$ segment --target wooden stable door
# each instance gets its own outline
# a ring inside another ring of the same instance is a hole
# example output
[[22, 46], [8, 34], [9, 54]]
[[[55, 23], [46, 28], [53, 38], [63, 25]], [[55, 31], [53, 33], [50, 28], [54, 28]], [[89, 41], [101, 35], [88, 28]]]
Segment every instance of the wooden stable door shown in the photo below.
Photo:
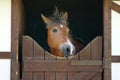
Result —
[[54, 56], [49, 53], [42, 48], [37, 44], [35, 40], [34, 40], [28, 36], [24, 36], [23, 39], [23, 51], [22, 58], [23, 56], [22, 75], [22, 80], [102, 80], [103, 65], [102, 64], [102, 37], [99, 36], [97, 37], [93, 40], [79, 53], [72, 58], [70, 59], [62, 58]]
[[52, 55], [41, 47], [42, 46], [38, 45], [36, 41], [28, 36], [24, 36], [22, 46], [23, 44], [22, 53], [22, 80], [110, 80], [111, 78], [111, 70], [110, 66], [111, 60], [110, 46], [111, 41], [110, 36], [110, 19], [109, 19], [111, 15], [110, 14], [110, 5], [111, 1], [109, 0], [105, 0], [103, 1], [104, 7], [104, 31], [103, 38], [100, 36], [97, 37], [93, 40], [79, 53], [72, 58], [70, 59], [62, 58], [62, 59], [58, 57]]
[[[20, 36], [22, 36], [22, 32], [24, 20], [23, 15], [23, 10], [22, 0], [12, 0], [12, 29], [11, 33], [12, 37], [12, 49], [9, 56], [9, 53], [5, 55], [2, 53], [1, 55], [6, 58], [11, 58], [12, 60], [11, 80], [19, 80], [18, 75], [19, 75], [18, 68], [18, 49], [22, 51], [22, 64], [20, 64], [22, 67], [22, 80], [111, 80], [111, 64], [110, 66], [111, 60], [111, 34], [110, 36], [111, 30], [111, 19], [110, 21], [111, 13], [111, 0], [103, 0], [103, 26], [103, 36], [98, 36], [93, 40], [79, 53], [72, 58], [71, 59], [61, 58], [63, 59], [54, 56], [52, 55], [41, 47], [42, 46], [38, 45], [36, 41], [28, 36], [23, 36], [23, 38]], [[19, 49], [20, 45], [19, 47], [18, 43], [22, 44], [22, 49]], [[22, 41], [23, 39], [23, 43]]]
[[72, 58], [70, 59], [55, 57], [45, 50], [39, 45], [37, 43], [35, 40], [28, 36], [23, 36], [23, 41], [22, 46], [23, 44], [22, 53], [22, 80], [111, 80], [111, 34], [110, 36], [111, 30], [111, 8], [111, 0], [103, 0], [103, 35], [102, 37], [100, 36], [97, 37], [93, 40], [82, 50], [76, 55]]

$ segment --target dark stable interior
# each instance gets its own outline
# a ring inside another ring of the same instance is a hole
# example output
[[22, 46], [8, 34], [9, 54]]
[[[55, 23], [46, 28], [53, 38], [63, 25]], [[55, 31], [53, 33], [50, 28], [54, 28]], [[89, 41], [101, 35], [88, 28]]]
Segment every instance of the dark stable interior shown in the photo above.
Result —
[[66, 11], [68, 12], [68, 19], [70, 31], [72, 34], [74, 36], [81, 39], [87, 44], [97, 36], [102, 36], [103, 32], [103, 19], [102, 4], [102, 0], [23, 0], [24, 13], [25, 23], [25, 31], [24, 35], [28, 35], [34, 39], [38, 44], [48, 51], [49, 51], [49, 48], [47, 44], [47, 29], [45, 28], [45, 24], [41, 18], [40, 14], [42, 13], [47, 16], [50, 16], [53, 12], [55, 8], [55, 6], [57, 6], [59, 10]]
[[67, 11], [68, 13], [68, 19], [70, 31], [72, 34], [74, 36], [81, 39], [86, 43], [88, 43], [97, 36], [102, 35], [103, 26], [102, 13], [102, 0], [23, 0], [24, 7], [25, 11], [25, 35], [29, 35], [30, 36], [37, 41], [38, 45], [39, 44], [45, 49], [49, 51], [49, 48], [47, 44], [47, 29], [45, 28], [45, 24], [41, 18], [40, 14], [42, 13], [47, 16], [50, 16], [53, 12], [55, 8], [55, 6], [57, 6], [59, 10], [63, 11]]

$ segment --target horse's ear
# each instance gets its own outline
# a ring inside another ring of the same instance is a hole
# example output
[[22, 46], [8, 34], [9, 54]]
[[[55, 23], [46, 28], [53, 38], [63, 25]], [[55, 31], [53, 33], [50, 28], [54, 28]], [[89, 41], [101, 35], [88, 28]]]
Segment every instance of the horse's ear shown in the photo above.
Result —
[[50, 19], [46, 17], [42, 14], [41, 15], [41, 16], [44, 22], [47, 24], [50, 22]]
[[66, 11], [63, 16], [67, 21], [68, 18], [68, 13]]

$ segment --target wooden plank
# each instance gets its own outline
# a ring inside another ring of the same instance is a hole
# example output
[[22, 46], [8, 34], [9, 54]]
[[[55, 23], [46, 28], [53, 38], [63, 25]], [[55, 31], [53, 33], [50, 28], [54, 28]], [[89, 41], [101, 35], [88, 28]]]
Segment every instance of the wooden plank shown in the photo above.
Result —
[[[34, 60], [44, 60], [44, 50], [35, 40], [34, 42], [34, 55], [33, 53], [34, 57], [33, 56]], [[33, 80], [44, 80], [44, 72], [33, 72]]]
[[78, 73], [74, 78], [71, 79], [74, 80], [91, 80], [89, 79], [97, 73], [95, 72], [82, 72]]
[[56, 56], [53, 55], [47, 51], [45, 51], [45, 60], [51, 60], [55, 61], [57, 59]]
[[32, 79], [33, 77], [31, 72], [23, 72], [22, 75], [22, 80], [34, 80]]
[[0, 59], [11, 59], [11, 52], [0, 52]]
[[61, 72], [56, 72], [56, 80], [66, 80], [67, 78], [67, 72], [63, 72], [65, 71]]
[[80, 60], [90, 60], [90, 43], [78, 54], [80, 54], [79, 57]]
[[102, 37], [99, 36], [95, 38], [91, 43], [91, 59], [94, 60], [102, 60]]
[[101, 73], [102, 69], [102, 66], [98, 65], [100, 66], [94, 66], [93, 65], [91, 66], [86, 65], [88, 66], [84, 65], [86, 66], [75, 66], [71, 65], [71, 64], [68, 60], [64, 61], [60, 61], [48, 60], [43, 61], [45, 60], [41, 61], [43, 60], [36, 61], [38, 60], [31, 61], [33, 60], [25, 60], [23, 63], [23, 67], [24, 71], [100, 71]]
[[89, 80], [102, 80], [103, 79], [102, 74], [101, 72], [97, 73]]
[[[34, 47], [33, 49], [34, 44], [32, 43], [34, 43], [32, 38], [31, 38], [28, 36], [23, 36], [23, 50], [22, 48], [23, 51], [22, 56], [23, 54], [22, 58], [23, 56], [23, 61], [26, 60], [33, 60], [33, 55]], [[23, 69], [23, 65], [22, 67], [22, 79], [25, 80], [32, 80], [33, 76], [33, 73], [31, 72], [27, 72]]]
[[[44, 67], [46, 66], [43, 67], [43, 68], [38, 66], [40, 70], [46, 71], [45, 74], [45, 80], [55, 80], [56, 76], [56, 74], [54, 70], [53, 72], [49, 71], [50, 70], [51, 70], [51, 68], [55, 68], [57, 67], [53, 65], [55, 64], [50, 64], [49, 64], [45, 62], [45, 64], [47, 64], [46, 68], [49, 68], [48, 70], [48, 71], [47, 71]], [[45, 61], [48, 60], [48, 61], [51, 60], [55, 61], [56, 57], [50, 54], [49, 52], [45, 51]], [[42, 64], [40, 63], [40, 65], [44, 65]], [[51, 65], [53, 66], [51, 67], [50, 65]], [[44, 70], [42, 69], [45, 69], [46, 70]], [[38, 69], [38, 71], [39, 71], [39, 70]]]
[[[103, 54], [104, 59], [107, 59], [109, 63], [112, 63], [111, 62], [111, 2], [113, 1], [109, 0], [103, 0], [103, 17], [104, 23], [103, 21], [104, 25], [103, 23], [104, 27], [103, 29], [104, 31], [103, 30], [104, 39], [103, 37], [104, 42], [103, 40], [104, 44], [103, 46], [105, 47], [103, 47], [104, 51], [103, 49], [104, 56]], [[104, 78], [102, 79], [107, 80], [111, 80], [111, 64], [108, 65], [108, 66], [109, 67], [105, 67], [104, 65]]]
[[[103, 62], [102, 59], [102, 54], [103, 56], [102, 51], [102, 37], [99, 36], [95, 38], [91, 43], [91, 58], [94, 62], [94, 60], [101, 61], [101, 63]], [[102, 71], [101, 73], [97, 73], [93, 76], [91, 80], [102, 80]], [[102, 65], [103, 64], [101, 64], [101, 65]]]
[[72, 60], [71, 63], [71, 65], [77, 65], [82, 66], [83, 64], [83, 66], [85, 65], [88, 66], [86, 65], [90, 66], [94, 65], [92, 66], [99, 65], [97, 66], [101, 65], [102, 67], [102, 61], [100, 60]]
[[120, 56], [112, 56], [112, 62], [120, 62]]
[[33, 47], [34, 43], [33, 45], [33, 39], [28, 36], [23, 36], [23, 49], [21, 50], [23, 50], [22, 54], [23, 56], [23, 60], [26, 59], [33, 59]]
[[[19, 40], [18, 35], [18, 29], [21, 25], [21, 20], [23, 20], [19, 17], [21, 17], [21, 11], [20, 13], [21, 5], [21, 0], [11, 0], [11, 35], [10, 33], [11, 37], [11, 53], [10, 56], [8, 56], [10, 55], [3, 56], [5, 57], [10, 57], [11, 56], [12, 57], [10, 58], [14, 60], [11, 60], [12, 61], [10, 62], [15, 64], [11, 64], [11, 68], [14, 69], [12, 68], [16, 67], [14, 68], [19, 67], [18, 60], [18, 40], [19, 42], [18, 38]], [[11, 76], [10, 79], [13, 80], [18, 80], [19, 78], [20, 77], [16, 77], [16, 73], [19, 74], [18, 70], [15, 71], [11, 70], [11, 74], [10, 72]], [[15, 59], [15, 62], [14, 61]]]
[[[80, 61], [83, 60], [90, 60], [90, 53], [91, 55], [90, 50], [90, 42], [80, 53], [79, 57]], [[84, 72], [87, 71], [89, 70], [86, 70], [83, 72], [80, 72], [72, 79], [70, 80], [76, 80], [78, 77], [80, 80], [80, 76], [81, 78], [81, 80], [85, 80], [83, 79], [82, 78], [82, 77], [85, 73]], [[87, 68], [90, 69], [90, 67]], [[86, 74], [87, 74], [88, 73], [86, 73]], [[86, 77], [86, 76], [85, 75], [85, 77]]]
[[34, 60], [44, 60], [44, 50], [35, 40], [34, 42], [34, 55], [33, 53], [34, 57], [33, 56]]
[[[68, 73], [68, 78], [65, 80], [69, 79], [67, 80], [70, 80], [78, 74], [78, 71], [73, 72], [71, 71], [69, 72]], [[79, 59], [79, 54], [78, 52], [75, 56], [70, 59], [70, 61], [77, 60]]]
[[20, 74], [19, 73], [19, 64], [15, 62], [17, 61], [12, 59], [11, 60], [11, 73], [12, 71], [11, 76], [12, 80], [16, 80], [19, 79]]
[[112, 9], [119, 13], [120, 13], [120, 5], [116, 4], [117, 3], [112, 2]]
[[21, 9], [21, 0], [11, 0], [12, 2], [12, 7], [11, 5], [12, 9], [12, 13], [11, 17], [12, 15], [11, 20], [11, 53], [12, 51], [11, 55], [14, 57], [12, 57], [15, 61], [15, 58], [18, 62], [18, 40], [19, 42], [18, 38], [19, 40], [18, 33], [18, 29], [21, 25], [21, 11], [20, 13]]
[[33, 80], [44, 80], [44, 72], [33, 72]]
[[[59, 72], [56, 71], [56, 80], [66, 80], [67, 78], [67, 72], [63, 71]], [[63, 61], [68, 59], [64, 57], [56, 57], [56, 61], [60, 61], [65, 62]], [[57, 67], [57, 66], [56, 65], [56, 67]]]

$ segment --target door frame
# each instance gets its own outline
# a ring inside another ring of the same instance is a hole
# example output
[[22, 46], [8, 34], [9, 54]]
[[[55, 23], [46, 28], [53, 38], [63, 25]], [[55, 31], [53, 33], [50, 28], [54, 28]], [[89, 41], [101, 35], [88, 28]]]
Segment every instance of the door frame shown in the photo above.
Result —
[[104, 67], [103, 78], [105, 80], [111, 80], [111, 2], [113, 1], [109, 0], [103, 0], [103, 69]]
[[10, 59], [11, 63], [11, 64], [10, 68], [11, 67], [10, 71], [11, 69], [10, 74], [10, 80], [19, 80], [19, 70], [18, 55], [18, 40], [19, 42], [18, 38], [19, 40], [18, 35], [18, 29], [20, 25], [20, 21], [19, 16], [20, 18], [19, 13], [19, 6], [18, 5], [21, 0], [11, 0], [11, 51], [9, 52], [0, 52], [0, 59]]
[[[11, 59], [11, 80], [18, 80], [19, 78], [19, 70], [18, 55], [18, 45], [19, 47], [18, 42], [19, 41], [18, 38], [19, 40], [18, 36], [19, 32], [18, 34], [18, 29], [20, 25], [21, 21], [20, 22], [21, 17], [20, 19], [21, 16], [19, 15], [20, 13], [20, 4], [22, 0], [11, 0], [12, 2], [12, 9], [11, 22], [12, 20], [11, 29], [11, 52], [0, 52], [0, 58], [3, 59]], [[106, 80], [111, 80], [111, 61], [114, 60], [114, 59], [111, 60], [111, 0], [103, 0], [103, 54], [104, 58], [103, 56], [104, 71], [103, 75], [104, 75], [103, 79]]]

